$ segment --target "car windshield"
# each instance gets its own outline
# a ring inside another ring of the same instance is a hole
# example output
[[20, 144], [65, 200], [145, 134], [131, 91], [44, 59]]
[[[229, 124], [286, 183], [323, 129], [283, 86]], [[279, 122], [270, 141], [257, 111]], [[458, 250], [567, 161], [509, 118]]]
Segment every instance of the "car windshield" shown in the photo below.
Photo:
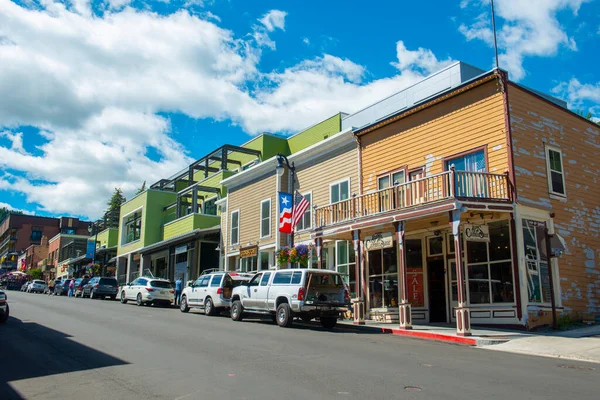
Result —
[[150, 285], [153, 287], [164, 288], [171, 288], [172, 286], [173, 285], [169, 282], [165, 281], [150, 281]]
[[37, 284], [43, 284], [41, 285], [45, 284], [45, 282], [40, 280], [34, 280], [34, 283]]
[[311, 277], [309, 278], [311, 287], [317, 286], [334, 288], [335, 287], [343, 287], [344, 285], [343, 281], [340, 275], [334, 274], [327, 274], [313, 273]]

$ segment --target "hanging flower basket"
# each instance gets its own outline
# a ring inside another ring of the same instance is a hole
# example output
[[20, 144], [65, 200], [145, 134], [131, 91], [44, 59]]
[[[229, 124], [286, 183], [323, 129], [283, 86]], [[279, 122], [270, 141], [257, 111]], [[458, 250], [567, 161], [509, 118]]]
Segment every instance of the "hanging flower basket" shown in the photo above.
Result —
[[277, 254], [277, 262], [280, 267], [287, 265], [289, 263], [295, 264], [297, 263], [304, 267], [308, 266], [309, 259], [312, 248], [313, 247], [302, 244], [290, 248], [288, 247], [284, 247], [279, 250]]

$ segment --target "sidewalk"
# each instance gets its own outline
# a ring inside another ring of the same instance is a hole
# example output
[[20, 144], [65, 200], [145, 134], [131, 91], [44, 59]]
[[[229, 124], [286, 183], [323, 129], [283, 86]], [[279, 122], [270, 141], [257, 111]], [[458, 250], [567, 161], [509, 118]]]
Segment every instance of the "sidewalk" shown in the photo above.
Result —
[[431, 340], [459, 344], [475, 346], [495, 345], [507, 342], [512, 339], [531, 336], [532, 334], [524, 331], [508, 330], [492, 328], [472, 328], [472, 336], [466, 337], [456, 336], [456, 326], [453, 324], [443, 324], [413, 325], [413, 329], [409, 330], [399, 329], [397, 324], [393, 324], [370, 321], [366, 321], [366, 325], [357, 326], [350, 320], [343, 321], [338, 321], [339, 324], [349, 328], [368, 330], [375, 332], [379, 332], [427, 340]]
[[566, 331], [555, 332], [551, 331], [515, 339], [505, 343], [492, 346], [487, 345], [481, 347], [490, 350], [501, 351], [557, 358], [569, 360], [573, 360], [600, 363], [600, 325], [594, 325], [592, 326]]
[[338, 321], [340, 326], [351, 329], [357, 329], [391, 334], [401, 336], [473, 346], [488, 350], [500, 351], [590, 362], [600, 363], [600, 324], [566, 331], [556, 331], [532, 332], [491, 328], [484, 328], [472, 327], [472, 337], [461, 337], [456, 335], [456, 326], [448, 324], [414, 325], [412, 330], [399, 329], [396, 324], [391, 324], [366, 321], [365, 325], [360, 326], [354, 325], [351, 320]]

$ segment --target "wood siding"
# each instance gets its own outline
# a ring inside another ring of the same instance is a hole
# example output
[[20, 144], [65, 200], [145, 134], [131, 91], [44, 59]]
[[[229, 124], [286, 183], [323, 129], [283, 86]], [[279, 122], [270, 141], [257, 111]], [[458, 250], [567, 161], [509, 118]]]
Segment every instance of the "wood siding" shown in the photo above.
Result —
[[[256, 244], [258, 241], [258, 246], [274, 243], [276, 235], [274, 230], [278, 228], [276, 222], [278, 219], [276, 208], [276, 175], [273, 167], [273, 171], [267, 175], [233, 188], [229, 189], [228, 199], [227, 220], [227, 230], [223, 229], [224, 239], [229, 253], [238, 250], [240, 246], [245, 248], [249, 243]], [[261, 214], [261, 201], [271, 198], [271, 237], [260, 239]], [[231, 220], [231, 213], [239, 209], [239, 219], [240, 223], [239, 232], [239, 245], [231, 246], [230, 242]], [[222, 221], [222, 229], [226, 225]]]
[[[308, 192], [312, 192], [311, 210], [313, 205], [322, 206], [326, 205], [330, 203], [330, 184], [346, 179], [350, 180], [349, 194], [359, 194], [358, 173], [358, 149], [354, 141], [339, 148], [334, 152], [296, 166], [297, 170], [297, 189], [303, 194]], [[305, 231], [296, 233], [295, 239], [296, 243], [309, 240], [310, 236], [310, 232]], [[312, 223], [314, 229], [314, 219]]]
[[444, 158], [483, 146], [487, 146], [487, 172], [501, 174], [508, 170], [507, 141], [503, 97], [495, 81], [472, 89], [433, 106], [369, 133], [361, 137], [362, 155], [362, 180], [363, 194], [377, 189], [377, 177], [406, 166], [408, 170], [418, 167], [424, 167], [426, 176], [444, 171]]
[[[566, 242], [567, 248], [562, 258], [558, 260], [563, 305], [568, 311], [596, 313], [600, 312], [600, 189], [598, 185], [600, 176], [600, 127], [511, 84], [508, 91], [516, 178], [517, 199], [521, 205], [548, 210], [555, 214], [554, 220], [555, 230]], [[561, 150], [565, 177], [566, 201], [551, 197], [549, 193], [545, 148], [546, 143]]]

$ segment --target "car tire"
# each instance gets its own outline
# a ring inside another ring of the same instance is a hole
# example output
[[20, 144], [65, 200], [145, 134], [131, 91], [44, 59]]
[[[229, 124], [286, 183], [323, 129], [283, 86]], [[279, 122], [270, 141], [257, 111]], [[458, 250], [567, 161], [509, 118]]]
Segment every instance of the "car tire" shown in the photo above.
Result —
[[138, 306], [142, 306], [144, 303], [143, 302], [141, 293], [138, 293], [137, 297], [136, 298], [136, 305]]
[[320, 320], [321, 325], [323, 328], [331, 330], [332, 329], [336, 326], [337, 322], [337, 318], [335, 317], [321, 317]]
[[116, 300], [116, 295], [112, 295], [111, 297], [110, 295], [110, 299], [113, 301]]
[[282, 303], [277, 307], [276, 314], [276, 320], [277, 324], [281, 327], [291, 327], [293, 323], [293, 318], [290, 307], [288, 303]]
[[181, 312], [185, 313], [189, 312], [190, 309], [187, 302], [187, 298], [185, 295], [181, 297], [179, 307]]
[[126, 304], [128, 300], [127, 299], [125, 293], [125, 291], [122, 291], [120, 297], [120, 301], [122, 304]]
[[205, 301], [205, 305], [204, 309], [205, 311], [205, 315], [210, 316], [214, 316], [216, 313], [216, 309], [214, 306], [212, 299], [209, 297], [207, 297]]
[[235, 300], [237, 301], [234, 301], [231, 307], [230, 314], [231, 312], [231, 319], [235, 321], [242, 321], [243, 317], [243, 311], [244, 309], [242, 304], [240, 300]]

